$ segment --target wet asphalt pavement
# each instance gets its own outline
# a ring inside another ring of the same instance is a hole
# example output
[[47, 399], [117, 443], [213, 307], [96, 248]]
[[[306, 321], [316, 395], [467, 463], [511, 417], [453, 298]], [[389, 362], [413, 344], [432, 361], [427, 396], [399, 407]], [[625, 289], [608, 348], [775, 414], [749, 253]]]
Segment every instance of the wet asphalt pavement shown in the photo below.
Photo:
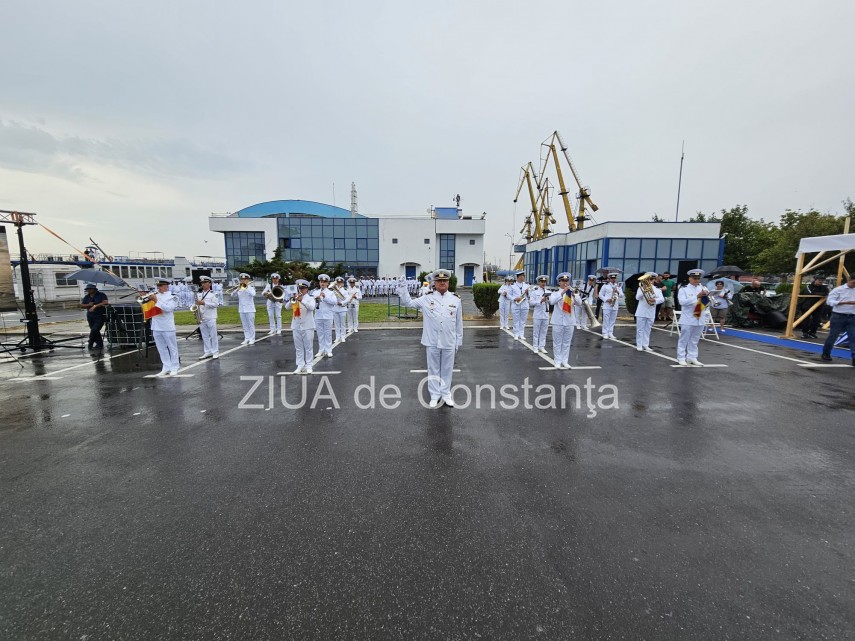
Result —
[[[0, 365], [0, 515], [0, 639], [851, 639], [855, 634], [855, 521], [852, 516], [855, 463], [853, 367], [805, 369], [812, 356], [728, 337], [701, 345], [701, 361], [727, 367], [675, 368], [672, 361], [579, 331], [574, 338], [570, 365], [595, 368], [560, 371], [497, 328], [467, 330], [454, 377], [456, 401], [480, 394], [481, 407], [423, 409], [416, 397], [426, 363], [418, 329], [360, 331], [316, 366], [314, 376], [274, 376], [294, 369], [294, 352], [289, 334], [240, 348], [235, 333], [221, 341], [221, 359], [199, 363], [200, 342], [179, 340], [183, 358], [180, 378], [145, 378], [161, 370], [157, 356], [128, 351], [98, 362], [76, 351]], [[525, 409], [526, 378], [530, 405], [549, 406], [551, 390], [575, 383], [564, 409]], [[677, 336], [655, 330], [651, 346], [671, 358]], [[617, 335], [631, 340], [635, 328], [618, 326]], [[490, 388], [505, 405], [489, 409]]]

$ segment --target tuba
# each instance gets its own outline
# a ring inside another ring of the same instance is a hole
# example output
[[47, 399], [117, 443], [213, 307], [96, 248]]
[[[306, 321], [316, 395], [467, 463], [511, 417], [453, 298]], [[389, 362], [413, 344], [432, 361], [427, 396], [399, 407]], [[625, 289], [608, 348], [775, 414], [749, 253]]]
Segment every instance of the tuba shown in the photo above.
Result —
[[272, 300], [279, 302], [284, 301], [285, 291], [283, 287], [279, 285], [276, 285], [271, 288], [270, 293]]
[[652, 274], [647, 273], [637, 279], [645, 301], [651, 306], [656, 304], [656, 297], [654, 287], [652, 283]]

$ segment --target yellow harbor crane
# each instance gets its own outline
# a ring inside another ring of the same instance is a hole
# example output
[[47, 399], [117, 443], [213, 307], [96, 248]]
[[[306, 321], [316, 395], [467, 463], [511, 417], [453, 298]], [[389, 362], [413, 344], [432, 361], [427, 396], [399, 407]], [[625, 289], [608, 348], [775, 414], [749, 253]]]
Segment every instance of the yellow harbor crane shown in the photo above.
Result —
[[[542, 161], [539, 175], [530, 161], [521, 168], [521, 175], [514, 201], [516, 203], [525, 184], [528, 189], [531, 207], [520, 233], [527, 243], [544, 238], [552, 233], [551, 225], [556, 223], [551, 210], [551, 192], [553, 188], [545, 175], [551, 158], [556, 172], [559, 188], [570, 232], [583, 229], [588, 218], [587, 211], [595, 212], [600, 208], [591, 200], [590, 190], [582, 185], [579, 175], [569, 155], [568, 150], [559, 133], [556, 129], [541, 145], [547, 148], [546, 154]], [[559, 158], [559, 150], [564, 157], [579, 190], [576, 196], [579, 203], [575, 213], [572, 205]], [[514, 268], [518, 270], [523, 268], [524, 258], [522, 255]]]

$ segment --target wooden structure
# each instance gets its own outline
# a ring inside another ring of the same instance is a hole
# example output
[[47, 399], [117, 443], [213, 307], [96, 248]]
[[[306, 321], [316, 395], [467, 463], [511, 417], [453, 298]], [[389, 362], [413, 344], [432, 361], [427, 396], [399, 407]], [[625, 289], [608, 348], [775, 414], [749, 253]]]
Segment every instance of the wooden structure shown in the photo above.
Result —
[[[803, 275], [821, 266], [838, 260], [836, 287], [842, 283], [844, 274], [848, 280], [849, 274], [844, 265], [845, 256], [855, 250], [855, 234], [849, 234], [850, 220], [847, 216], [844, 227], [844, 234], [839, 235], [805, 238], [801, 240], [797, 254], [797, 264], [794, 278], [786, 329], [784, 338], [794, 338], [793, 330], [825, 303], [826, 297], [806, 294], [801, 294], [801, 285]], [[803, 298], [817, 298], [814, 304], [800, 316], [796, 319], [796, 313], [798, 301]], [[806, 255], [814, 253], [817, 255], [805, 264]], [[824, 258], [830, 252], [836, 252], [831, 257]]]

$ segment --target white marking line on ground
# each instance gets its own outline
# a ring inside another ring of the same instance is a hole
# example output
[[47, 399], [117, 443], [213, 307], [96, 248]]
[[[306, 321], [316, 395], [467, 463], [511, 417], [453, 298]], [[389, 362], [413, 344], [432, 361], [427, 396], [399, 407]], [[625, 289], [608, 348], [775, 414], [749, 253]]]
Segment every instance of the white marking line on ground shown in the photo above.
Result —
[[[519, 342], [527, 347], [534, 353], [542, 358], [551, 364], [552, 368], [538, 368], [541, 369], [549, 369], [556, 370], [554, 359], [545, 354], [534, 349], [534, 347], [523, 338]], [[568, 366], [570, 370], [602, 369], [602, 366]], [[513, 332], [507, 329], [502, 331], [504, 331], [512, 337], [513, 337]], [[571, 346], [571, 354], [572, 352], [572, 344]]]
[[[341, 374], [341, 371], [313, 371], [313, 372], [306, 374], [311, 376], [318, 375], [334, 375]], [[297, 371], [288, 371], [286, 372], [277, 372], [276, 375], [279, 376], [293, 376], [304, 375]]]
[[[411, 369], [410, 372], [413, 373], [426, 373], [429, 371], [426, 369]], [[452, 372], [454, 373], [458, 373], [462, 371], [459, 369], [453, 369]]]
[[[643, 353], [656, 356], [677, 363], [677, 359], [655, 351], [651, 352], [644, 351]], [[622, 344], [631, 348], [637, 351], [637, 347], [630, 343], [617, 339], [607, 339], [603, 338], [604, 343], [606, 341], [616, 342]], [[582, 330], [593, 335], [598, 336], [602, 336], [602, 334], [598, 333], [584, 327]]]
[[[704, 338], [704, 339], [708, 344], [725, 346], [769, 356], [794, 362], [799, 364], [808, 363], [805, 360], [776, 354], [760, 350], [736, 345], [732, 343], [716, 341]], [[666, 329], [653, 327], [659, 331], [668, 331]]]
[[853, 365], [845, 364], [837, 364], [815, 363], [811, 363], [802, 363], [798, 366], [808, 368], [851, 368]]
[[714, 364], [692, 365], [681, 365], [677, 364], [675, 365], [671, 365], [671, 367], [676, 368], [725, 368], [729, 366], [725, 364]]
[[[239, 345], [229, 350], [219, 352], [220, 356], [216, 359], [211, 358], [200, 361], [198, 360], [185, 367], [179, 369], [179, 374], [193, 368], [221, 359], [226, 355], [246, 347], [251, 347], [251, 345], [248, 344], [244, 345]], [[262, 341], [274, 337], [268, 334], [254, 340], [256, 344]]]
[[12, 381], [23, 381], [46, 380], [60, 380], [65, 377], [57, 377], [45, 375], [34, 377], [21, 377], [6, 379]]
[[154, 374], [146, 375], [142, 378], [165, 378], [163, 379], [172, 378], [189, 378], [195, 376], [192, 374], [179, 374], [172, 375], [168, 375]]
[[55, 380], [54, 375], [83, 367], [90, 366], [96, 363], [100, 362], [113, 360], [125, 356], [138, 353], [137, 351], [130, 351], [125, 353], [114, 356], [107, 355], [102, 357], [101, 359], [92, 360], [42, 375], [31, 377], [22, 377], [15, 379], [8, 379], [11, 380]]

